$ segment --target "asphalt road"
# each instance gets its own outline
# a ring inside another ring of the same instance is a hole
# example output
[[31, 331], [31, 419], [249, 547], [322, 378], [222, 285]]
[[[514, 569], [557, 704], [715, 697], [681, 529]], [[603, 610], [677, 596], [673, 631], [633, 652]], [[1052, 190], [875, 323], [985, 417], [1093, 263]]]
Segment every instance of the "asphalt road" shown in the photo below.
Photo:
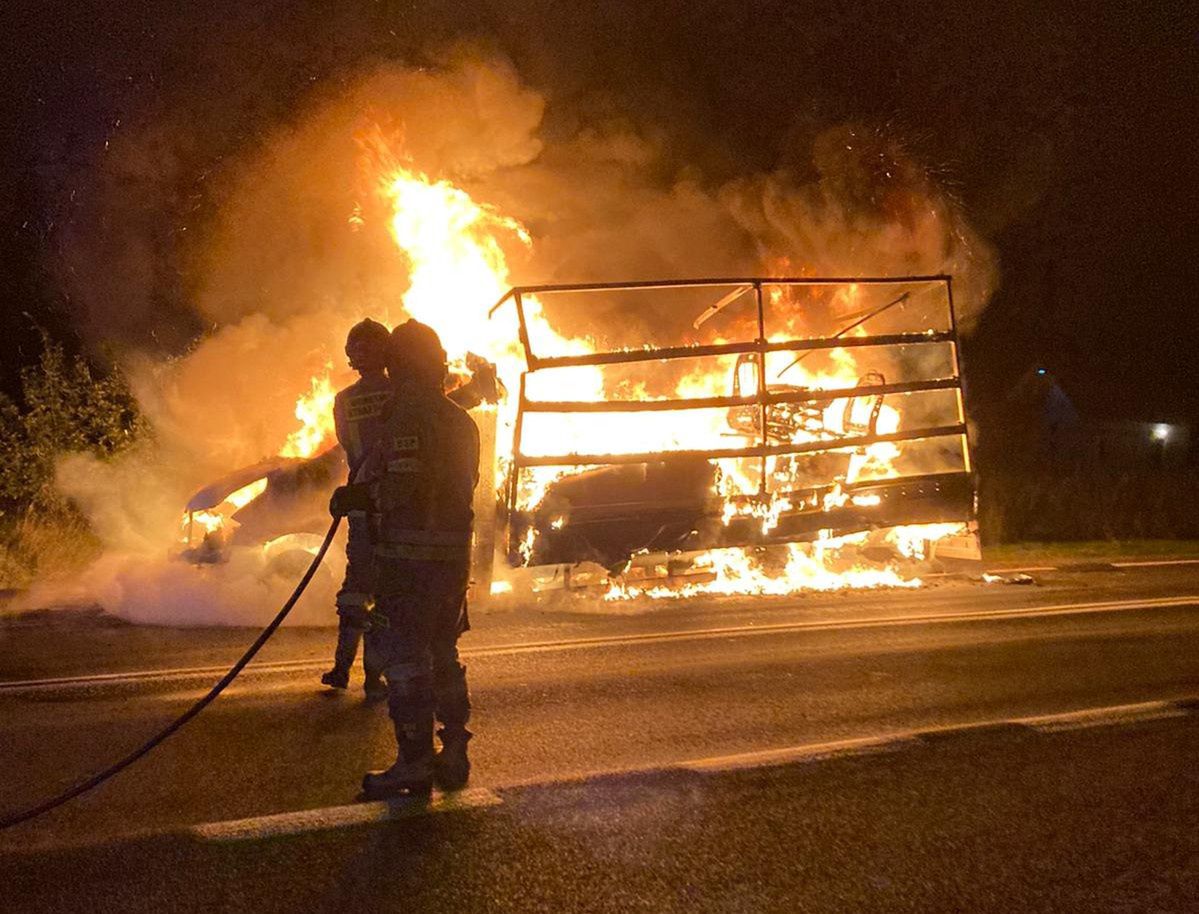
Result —
[[717, 775], [671, 774], [620, 777], [563, 786], [503, 790], [501, 805], [481, 810], [420, 816], [388, 824], [255, 841], [215, 842], [184, 834], [125, 840], [95, 848], [17, 853], [0, 858], [0, 876], [10, 910], [333, 911], [770, 911], [819, 912], [871, 911], [1194, 911], [1199, 905], [1199, 860], [1194, 829], [1199, 812], [1199, 780], [1194, 763], [1199, 731], [1191, 720], [1172, 720], [1049, 735], [969, 734], [887, 754]]
[[[63, 907], [86, 895], [92, 908], [323, 909], [354, 902], [396, 908], [410, 891], [415, 908], [461, 910], [931, 910], [1195, 910], [1197, 719], [1192, 715], [1060, 733], [973, 730], [951, 738], [905, 740], [896, 751], [736, 773], [644, 772], [696, 759], [1199, 695], [1199, 578], [1194, 565], [1125, 572], [1048, 574], [1034, 587], [947, 584], [920, 591], [566, 612], [532, 611], [481, 616], [465, 642], [476, 701], [475, 786], [492, 789], [497, 806], [286, 838], [215, 845], [177, 832], [189, 825], [350, 804], [363, 769], [388, 763], [392, 744], [384, 709], [320, 691], [315, 678], [332, 636], [329, 631], [284, 631], [263, 659], [266, 664], [140, 765], [66, 808], [0, 836], [0, 871], [20, 910]], [[140, 742], [187, 705], [215, 675], [199, 668], [227, 663], [252, 636], [246, 631], [193, 632], [112, 625], [102, 619], [58, 616], [4, 629], [0, 677], [0, 808], [12, 808], [54, 792]]]

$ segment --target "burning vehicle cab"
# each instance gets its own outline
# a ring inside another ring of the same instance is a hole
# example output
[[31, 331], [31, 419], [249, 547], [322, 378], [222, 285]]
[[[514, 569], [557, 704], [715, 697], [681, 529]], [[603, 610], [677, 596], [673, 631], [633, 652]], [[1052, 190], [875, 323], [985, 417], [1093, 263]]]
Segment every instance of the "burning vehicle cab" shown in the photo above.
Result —
[[[234, 548], [259, 548], [269, 568], [282, 573], [301, 573], [319, 549], [330, 524], [328, 506], [333, 490], [345, 480], [349, 472], [345, 453], [332, 436], [332, 389], [328, 383], [313, 381], [313, 393], [301, 398], [296, 411], [305, 426], [292, 436], [284, 450], [289, 453], [301, 452], [311, 456], [275, 456], [228, 474], [204, 486], [190, 498], [183, 512], [180, 558], [196, 565], [226, 562]], [[486, 434], [494, 425], [494, 402], [505, 393], [490, 362], [470, 352], [452, 369], [451, 397], [471, 410], [483, 432], [487, 461], [494, 462], [493, 437]], [[494, 515], [494, 488], [480, 487], [488, 501], [477, 504], [477, 514]], [[491, 581], [481, 560], [477, 562], [479, 580]], [[493, 525], [482, 522], [479, 529], [491, 531]]]
[[201, 489], [187, 503], [184, 514], [181, 558], [196, 564], [223, 562], [232, 548], [243, 546], [262, 547], [268, 560], [280, 563], [302, 558], [305, 563], [316, 551], [329, 525], [328, 500], [334, 488], [346, 477], [347, 467], [344, 452], [335, 444], [311, 458], [274, 457], [226, 475]]

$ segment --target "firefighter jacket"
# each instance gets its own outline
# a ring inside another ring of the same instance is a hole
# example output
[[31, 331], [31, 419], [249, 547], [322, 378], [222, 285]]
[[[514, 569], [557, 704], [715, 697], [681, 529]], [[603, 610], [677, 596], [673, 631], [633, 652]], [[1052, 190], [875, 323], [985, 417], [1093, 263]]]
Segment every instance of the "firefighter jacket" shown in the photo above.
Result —
[[351, 468], [358, 466], [373, 449], [379, 438], [387, 405], [392, 396], [393, 387], [386, 377], [380, 376], [365, 376], [336, 395], [333, 410], [336, 437], [344, 450]]
[[438, 390], [405, 384], [397, 388], [385, 415], [379, 443], [365, 466], [364, 480], [372, 485], [374, 503], [379, 515], [379, 531], [376, 552], [380, 557], [428, 561], [468, 561], [473, 523], [473, 493], [478, 480], [480, 447], [477, 426], [467, 413]]

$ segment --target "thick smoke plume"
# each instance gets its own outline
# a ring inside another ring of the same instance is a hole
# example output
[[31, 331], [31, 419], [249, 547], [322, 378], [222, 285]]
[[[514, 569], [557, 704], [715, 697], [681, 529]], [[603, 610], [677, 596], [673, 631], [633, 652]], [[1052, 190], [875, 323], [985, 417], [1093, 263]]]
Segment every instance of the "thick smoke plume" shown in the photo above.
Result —
[[[318, 97], [208, 179], [210, 215], [172, 256], [184, 264], [180, 293], [209, 329], [185, 355], [166, 362], [132, 354], [126, 367], [157, 438], [139, 453], [109, 467], [76, 457], [61, 463], [59, 486], [83, 507], [110, 551], [79, 585], [119, 615], [165, 623], [254, 623], [268, 617], [288, 589], [247, 558], [201, 571], [166, 557], [178, 537], [179, 514], [189, 495], [214, 477], [277, 452], [296, 423], [291, 409], [310, 378], [332, 364], [335, 383], [347, 382], [341, 348], [346, 328], [365, 315], [391, 322], [401, 319], [409, 265], [388, 234], [387, 209], [378, 189], [389, 156], [434, 178], [447, 178], [529, 228], [532, 245], [502, 238], [515, 282], [592, 281], [732, 275], [778, 271], [809, 274], [954, 274], [959, 310], [966, 326], [982, 310], [994, 282], [994, 259], [951, 201], [891, 137], [858, 125], [831, 125], [810, 150], [811, 173], [748, 174], [717, 186], [673, 156], [664, 132], [627, 118], [546, 131], [547, 102], [502, 58], [458, 51], [437, 70], [378, 65], [332, 96]], [[84, 303], [96, 325], [129, 283], [127, 298], [145, 302], [143, 283], [164, 241], [142, 237]], [[122, 140], [144, 169], [153, 159], [178, 168], [160, 127]], [[330, 583], [302, 606], [298, 621], [331, 622]], [[105, 240], [73, 238], [79, 262], [94, 263]], [[113, 219], [154, 202], [123, 197]], [[636, 328], [640, 315], [614, 312], [610, 318]], [[120, 237], [137, 239], [136, 227], [125, 224]], [[480, 321], [491, 302], [477, 302]]]

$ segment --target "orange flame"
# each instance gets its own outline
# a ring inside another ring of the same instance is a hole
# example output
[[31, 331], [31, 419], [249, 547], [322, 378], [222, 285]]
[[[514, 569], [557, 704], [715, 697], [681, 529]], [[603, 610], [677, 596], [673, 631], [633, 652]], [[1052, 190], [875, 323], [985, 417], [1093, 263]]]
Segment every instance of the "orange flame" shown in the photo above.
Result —
[[[392, 165], [380, 189], [390, 209], [388, 230], [409, 261], [409, 286], [401, 298], [405, 312], [437, 329], [456, 373], [469, 375], [462, 358], [471, 351], [494, 362], [503, 385], [515, 392], [525, 367], [524, 352], [512, 329], [487, 319], [486, 309], [504, 295], [511, 286], [507, 250], [527, 250], [533, 242], [524, 225], [447, 180], [435, 180], [409, 167]], [[745, 550], [713, 550], [696, 561], [711, 574], [709, 582], [672, 590], [661, 586], [613, 587], [608, 598], [681, 596], [697, 593], [790, 593], [798, 590], [877, 586], [916, 586], [920, 581], [904, 577], [894, 568], [849, 566], [837, 556], [861, 543], [866, 534], [788, 546], [785, 568], [769, 572], [757, 566]], [[636, 453], [709, 448], [713, 439], [731, 436], [728, 421], [722, 410], [683, 410], [651, 413], [555, 414], [550, 421], [524, 427], [521, 450], [530, 455], [561, 453]], [[865, 428], [876, 408], [875, 430], [885, 434], [901, 428], [901, 413], [893, 406], [852, 398], [861, 373], [851, 349], [831, 349], [827, 365], [815, 372], [800, 364], [789, 366], [767, 358], [765, 382], [819, 390], [844, 390], [847, 396], [827, 403], [806, 422], [795, 424], [793, 443], [824, 441]], [[283, 456], [308, 457], [318, 453], [332, 433], [330, 364], [296, 403], [296, 417], [302, 422], [280, 452]], [[783, 498], [733, 501], [732, 493], [759, 491], [759, 478], [742, 478], [743, 470], [722, 464], [717, 494], [725, 498], [723, 522], [751, 515], [768, 533], [793, 506]], [[861, 479], [894, 476], [893, 462], [901, 449], [885, 441], [847, 452], [847, 469], [820, 506], [826, 510], [851, 502], [860, 506], [879, 496], [853, 496], [840, 487]], [[529, 396], [594, 402], [605, 398], [604, 376], [597, 366], [530, 376]], [[563, 337], [550, 326], [536, 297], [526, 296], [522, 305], [532, 333], [564, 355], [596, 351], [592, 340]], [[962, 531], [962, 524], [940, 524], [895, 529], [887, 537], [901, 556], [925, 558], [930, 541]], [[693, 397], [728, 395], [730, 379], [726, 370], [711, 368], [683, 377], [672, 396]], [[537, 506], [553, 481], [583, 467], [546, 467], [522, 475], [517, 499], [525, 509]], [[515, 413], [514, 396], [497, 408], [497, 453], [510, 454]], [[829, 292], [835, 313], [850, 313], [859, 307], [860, 288], [853, 284]], [[785, 457], [770, 457], [766, 473], [784, 477], [789, 471]], [[536, 534], [531, 528], [519, 551], [530, 556]], [[785, 312], [781, 289], [771, 289], [772, 305]], [[508, 469], [501, 457], [496, 480], [503, 480]], [[646, 391], [624, 390], [625, 397]]]
[[204, 536], [221, 531], [231, 519], [234, 513], [255, 499], [266, 489], [268, 482], [267, 478], [263, 477], [239, 488], [225, 497], [222, 503], [211, 510], [202, 510], [184, 514], [182, 522], [183, 528], [182, 540], [186, 542], [190, 541], [194, 532], [193, 524], [198, 524]]
[[330, 377], [333, 365], [327, 364], [323, 374], [310, 379], [310, 389], [297, 400], [295, 407], [295, 417], [301, 421], [301, 427], [291, 433], [278, 454], [283, 457], [308, 458], [320, 453], [333, 434], [334, 426], [332, 409], [336, 392]]
[[385, 181], [383, 193], [392, 204], [390, 230], [397, 245], [406, 253], [410, 263], [410, 283], [403, 297], [404, 309], [414, 318], [436, 328], [451, 359], [459, 359], [470, 350], [497, 362], [507, 353], [517, 357], [514, 340], [498, 340], [484, 310], [500, 298], [509, 288], [508, 266], [499, 238], [506, 237], [526, 246], [532, 244], [528, 232], [518, 221], [498, 214], [494, 208], [476, 202], [470, 195], [446, 180], [432, 181], [421, 173], [400, 167]]

